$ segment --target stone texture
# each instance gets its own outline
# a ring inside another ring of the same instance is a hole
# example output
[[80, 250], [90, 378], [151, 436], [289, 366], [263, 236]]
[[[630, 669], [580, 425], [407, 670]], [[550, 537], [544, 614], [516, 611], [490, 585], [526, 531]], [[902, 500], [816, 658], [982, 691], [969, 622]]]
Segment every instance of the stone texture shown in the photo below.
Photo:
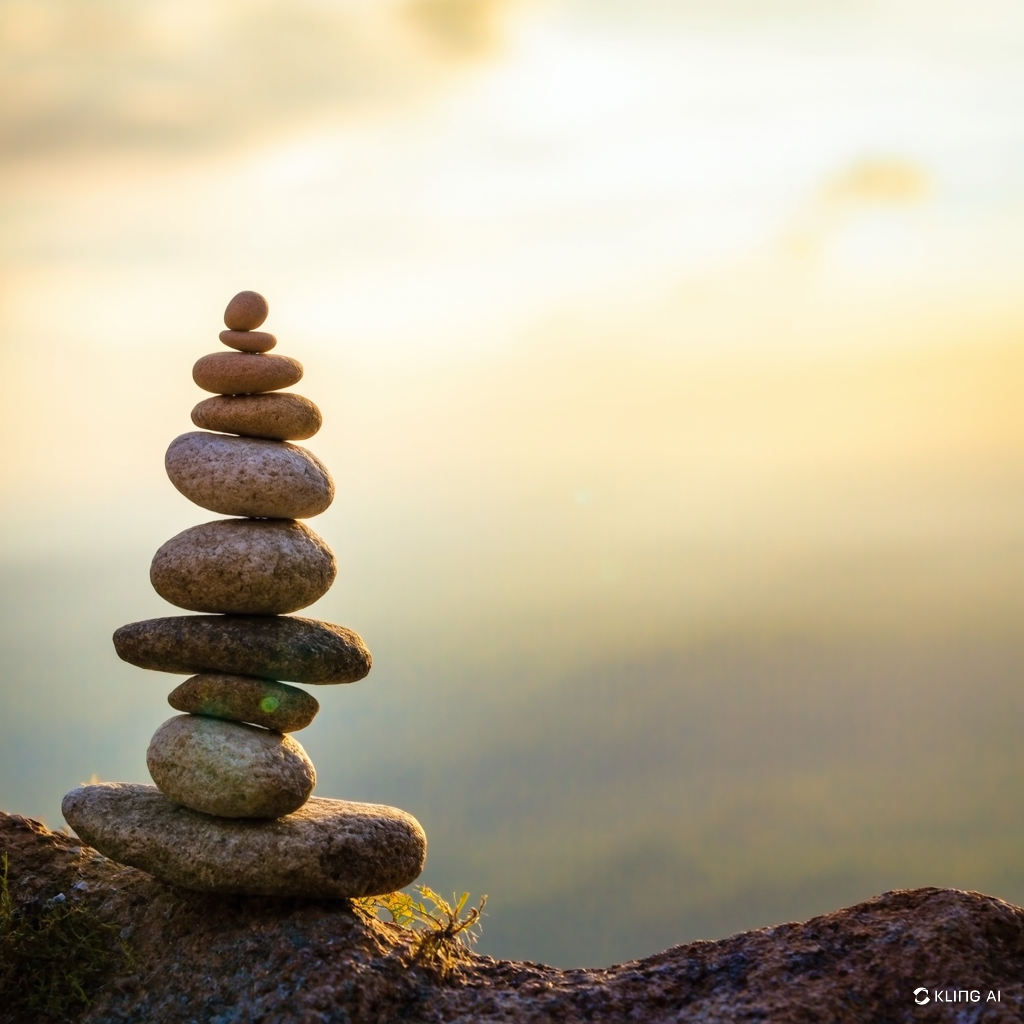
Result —
[[336, 573], [336, 559], [324, 541], [305, 525], [294, 520], [231, 519], [214, 521], [187, 529], [162, 545], [152, 560], [149, 579], [157, 593], [172, 604], [191, 611], [274, 615], [295, 611], [316, 601], [332, 586]]
[[226, 515], [288, 519], [308, 518], [326, 511], [334, 498], [334, 484], [326, 468], [317, 458], [303, 448], [283, 442], [194, 431], [181, 435], [170, 444], [165, 457], [166, 472], [174, 486], [191, 501], [211, 511]]
[[109, 858], [145, 871], [162, 880], [195, 891], [323, 898], [341, 898], [386, 893], [410, 884], [421, 873], [426, 853], [426, 837], [416, 819], [396, 807], [314, 798], [289, 816], [272, 820], [214, 818], [172, 803], [154, 787], [134, 784], [107, 783], [82, 786], [66, 795], [61, 808], [66, 820], [79, 836]]
[[322, 416], [316, 405], [305, 397], [290, 393], [271, 393], [258, 395], [216, 396], [202, 401], [195, 406], [191, 413], [192, 422], [202, 429], [259, 438], [278, 440], [303, 440], [316, 434], [322, 424]]
[[[196, 1021], [363, 1022], [416, 1021], [433, 1024], [573, 1024], [629, 1021], [635, 1024], [754, 1024], [848, 1024], [976, 1021], [980, 1024], [1018, 1024], [1024, 1016], [1024, 910], [990, 896], [941, 888], [896, 891], [810, 920], [675, 947], [648, 957], [613, 966], [565, 970], [539, 964], [468, 955], [445, 982], [411, 956], [411, 934], [390, 924], [359, 920], [344, 900], [294, 900], [185, 892], [98, 856], [80, 841], [25, 818], [0, 814], [0, 849], [9, 853], [10, 888], [17, 910], [28, 910], [62, 892], [115, 925], [131, 946], [133, 958], [99, 988], [77, 1024], [158, 1021], [162, 1024], [192, 1024]], [[931, 993], [941, 985], [1001, 991], [1000, 1003], [937, 1005]], [[484, 941], [502, 913], [496, 897], [484, 921]], [[920, 984], [929, 987], [930, 1004], [915, 1006], [913, 992]]]
[[276, 336], [266, 332], [226, 330], [220, 332], [219, 338], [223, 344], [239, 351], [250, 353], [261, 353], [268, 352], [276, 346], [277, 342]]
[[151, 619], [124, 625], [114, 632], [113, 643], [120, 658], [138, 667], [181, 674], [219, 672], [308, 684], [348, 683], [364, 678], [371, 669], [371, 655], [357, 634], [343, 627], [300, 617], [192, 615]]
[[189, 714], [167, 720], [157, 729], [147, 749], [147, 765], [154, 782], [163, 794], [173, 802], [207, 814], [233, 818], [277, 818], [295, 811], [309, 799], [316, 781], [314, 766], [299, 743], [290, 737], [243, 723]]
[[225, 325], [229, 330], [238, 331], [251, 331], [260, 326], [265, 320], [269, 313], [269, 306], [267, 300], [259, 293], [250, 290], [246, 290], [238, 293], [232, 298], [225, 309], [224, 318]]
[[168, 702], [172, 707], [181, 712], [255, 724], [283, 733], [298, 731], [309, 725], [319, 711], [319, 704], [313, 696], [305, 691], [281, 682], [253, 677], [218, 673], [205, 673], [191, 677], [169, 693]]
[[275, 391], [295, 384], [302, 378], [303, 368], [298, 361], [290, 357], [279, 355], [235, 351], [231, 352], [215, 352], [202, 357], [193, 365], [193, 381], [202, 389], [219, 394], [248, 394]]

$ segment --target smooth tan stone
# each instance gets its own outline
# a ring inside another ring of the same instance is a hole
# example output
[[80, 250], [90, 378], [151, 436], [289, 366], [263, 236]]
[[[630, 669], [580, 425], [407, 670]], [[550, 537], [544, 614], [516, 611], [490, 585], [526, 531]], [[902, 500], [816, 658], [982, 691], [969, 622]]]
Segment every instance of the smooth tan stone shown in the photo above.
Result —
[[277, 339], [273, 334], [255, 331], [238, 331], [226, 330], [220, 332], [219, 337], [222, 343], [236, 350], [249, 353], [261, 353], [269, 351], [277, 345]]
[[255, 724], [282, 733], [298, 731], [309, 725], [319, 711], [319, 703], [312, 695], [301, 689], [276, 681], [230, 674], [211, 673], [196, 675], [182, 683], [169, 694], [168, 702], [172, 707], [181, 712]]
[[295, 616], [184, 615], [146, 620], [125, 625], [116, 630], [112, 640], [120, 658], [138, 667], [182, 674], [213, 672], [236, 674], [307, 684], [337, 684], [357, 681], [368, 675], [373, 661], [369, 651], [357, 633], [340, 626]]
[[270, 393], [255, 395], [220, 395], [203, 400], [192, 410], [191, 419], [196, 426], [207, 430], [275, 440], [300, 440], [309, 438], [318, 432], [322, 423], [321, 413], [313, 402], [302, 396], [290, 393]]
[[299, 743], [289, 736], [243, 723], [187, 714], [167, 720], [156, 731], [147, 749], [147, 765], [158, 788], [171, 801], [204, 813], [224, 817], [277, 818], [297, 810], [311, 795], [316, 779], [314, 766]]
[[238, 293], [232, 298], [225, 309], [224, 318], [225, 325], [229, 330], [238, 331], [252, 331], [263, 323], [269, 313], [269, 306], [266, 299], [257, 292], [247, 290]]
[[172, 803], [154, 787], [135, 784], [105, 783], [79, 787], [66, 795], [61, 807], [66, 821], [82, 840], [112, 860], [144, 870], [166, 882], [197, 891], [320, 898], [349, 898], [389, 893], [412, 883], [422, 871], [426, 855], [426, 836], [414, 817], [393, 807], [313, 797], [294, 813], [274, 820], [214, 818]]
[[330, 506], [334, 495], [334, 485], [327, 468], [306, 449], [285, 442], [201, 432], [189, 432], [178, 437], [170, 444], [165, 457], [165, 468], [172, 483], [185, 497], [204, 508], [223, 515], [267, 518], [302, 519], [320, 514]]
[[275, 615], [295, 611], [313, 603], [327, 592], [336, 577], [336, 559], [327, 544], [305, 525], [294, 520], [229, 519], [215, 521], [190, 528], [166, 542], [156, 553], [151, 563], [150, 580], [156, 592], [168, 602], [191, 611]]
[[215, 352], [202, 357], [193, 365], [193, 381], [204, 390], [219, 394], [248, 394], [268, 392], [291, 386], [301, 380], [303, 373], [302, 365], [293, 358], [281, 355], [239, 352]]

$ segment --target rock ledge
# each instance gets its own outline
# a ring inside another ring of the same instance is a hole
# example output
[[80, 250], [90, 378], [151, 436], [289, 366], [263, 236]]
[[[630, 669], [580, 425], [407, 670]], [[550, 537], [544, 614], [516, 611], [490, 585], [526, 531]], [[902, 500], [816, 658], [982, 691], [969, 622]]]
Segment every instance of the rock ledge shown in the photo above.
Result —
[[[343, 900], [229, 896], [186, 892], [103, 858], [76, 838], [52, 832], [32, 820], [0, 813], [0, 851], [8, 852], [11, 894], [19, 906], [63, 892], [87, 902], [100, 916], [118, 926], [133, 947], [134, 964], [126, 973], [107, 979], [80, 1024], [112, 1024], [252, 1021], [280, 1024], [343, 1022], [504, 1022], [508, 1024], [607, 1022], [761, 1022], [775, 1024], [953, 1021], [1007, 1024], [1024, 1020], [1024, 910], [983, 894], [934, 888], [888, 892], [866, 902], [813, 919], [672, 948], [645, 959], [601, 969], [568, 970], [472, 955], [447, 983], [411, 960], [408, 936], [392, 926], [362, 923]], [[936, 991], [980, 990], [978, 1002], [951, 1006], [931, 998]], [[914, 989], [926, 987], [930, 1003], [915, 1006]], [[1000, 1003], [984, 1002], [989, 989], [1001, 991]], [[0, 1022], [14, 1024], [0, 1007]]]

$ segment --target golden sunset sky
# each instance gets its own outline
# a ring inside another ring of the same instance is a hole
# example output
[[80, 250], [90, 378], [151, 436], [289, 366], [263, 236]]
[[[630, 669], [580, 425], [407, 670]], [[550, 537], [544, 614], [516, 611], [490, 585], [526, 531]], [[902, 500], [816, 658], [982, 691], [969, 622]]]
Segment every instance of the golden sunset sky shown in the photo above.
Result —
[[[886, 464], [911, 445], [917, 467], [968, 447], [982, 460], [1021, 451], [1021, 416], [1000, 420], [979, 373], [1012, 385], [1024, 314], [1024, 143], [1018, 117], [1024, 90], [1018, 59], [1024, 16], [1013, 2], [723, 2], [472, 0], [122, 3], [117, 0], [2, 0], [2, 305], [5, 547], [12, 553], [144, 540], [140, 506], [178, 501], [161, 480], [160, 454], [200, 396], [188, 377], [192, 360], [215, 347], [222, 306], [244, 286], [266, 292], [280, 348], [308, 365], [303, 388], [323, 406], [328, 427], [311, 445], [327, 459], [400, 460], [437, 431], [429, 476], [441, 480], [458, 444], [486, 445], [509, 433], [514, 466], [493, 455], [480, 470], [517, 491], [542, 477], [567, 431], [581, 464], [568, 491], [587, 490], [595, 461], [615, 488], [643, 489], [645, 466], [744, 476], [774, 464]], [[828, 398], [848, 372], [879, 408], [863, 421]], [[959, 394], [951, 410], [913, 381], [922, 368]], [[384, 418], [412, 432], [394, 448]], [[749, 395], [738, 403], [726, 382], [733, 371]], [[422, 492], [425, 509], [447, 499]]]

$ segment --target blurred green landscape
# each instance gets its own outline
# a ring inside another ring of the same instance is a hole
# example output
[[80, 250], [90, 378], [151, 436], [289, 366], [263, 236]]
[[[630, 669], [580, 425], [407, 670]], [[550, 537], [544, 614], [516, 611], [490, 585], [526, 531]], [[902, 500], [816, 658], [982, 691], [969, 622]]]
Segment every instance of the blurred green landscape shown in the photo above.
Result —
[[[532, 350], [475, 365], [395, 366], [345, 406], [343, 429], [308, 442], [339, 479], [338, 506], [310, 524], [337, 550], [341, 573], [333, 591], [305, 613], [357, 628], [376, 657], [371, 677], [356, 686], [314, 689], [323, 711], [298, 737], [317, 765], [319, 795], [397, 804], [418, 816], [430, 839], [425, 881], [438, 890], [490, 894], [480, 951], [565, 965], [600, 965], [640, 956], [677, 943], [810, 916], [898, 887], [942, 885], [976, 889], [1024, 904], [1020, 724], [1024, 719], [1024, 421], [1019, 402], [1021, 347], [1011, 342], [829, 358], [687, 362], [660, 351], [548, 352], [542, 375]], [[0, 807], [60, 825], [60, 796], [83, 779], [148, 781], [143, 755], [178, 679], [120, 664], [108, 639], [118, 624], [171, 611], [148, 586], [148, 559], [173, 530], [210, 518], [163, 483], [145, 499], [182, 517], [170, 528], [153, 507], [152, 544], [57, 555], [4, 555], [1, 650], [7, 678], [0, 729]]]

